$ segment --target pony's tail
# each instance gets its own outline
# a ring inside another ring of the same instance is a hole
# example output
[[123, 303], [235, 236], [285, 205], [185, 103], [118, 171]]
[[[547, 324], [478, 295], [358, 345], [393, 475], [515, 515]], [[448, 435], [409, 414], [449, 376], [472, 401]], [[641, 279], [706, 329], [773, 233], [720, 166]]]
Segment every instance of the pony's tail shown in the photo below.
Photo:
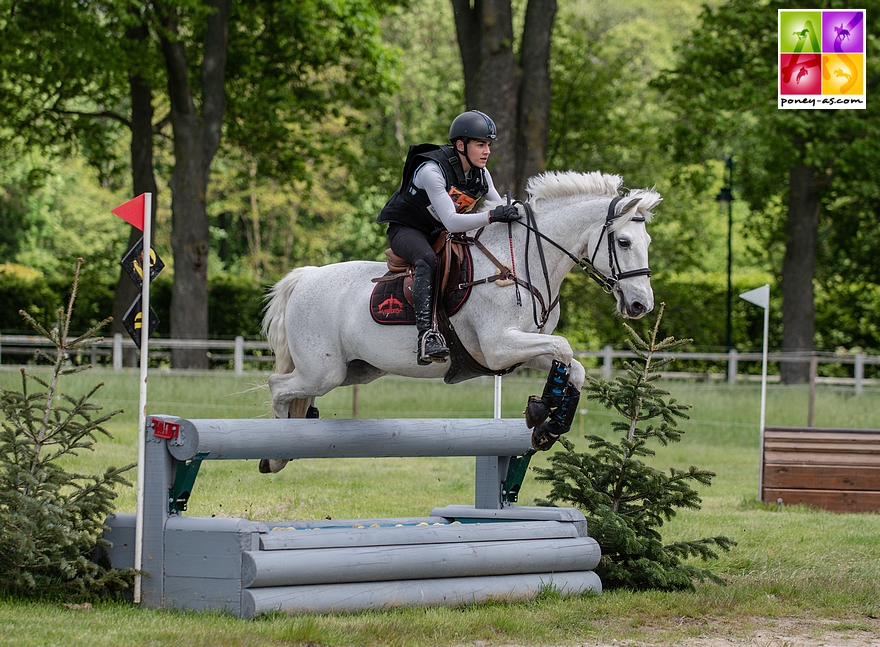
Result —
[[292, 372], [295, 367], [293, 359], [289, 351], [286, 329], [286, 311], [288, 302], [293, 291], [304, 273], [314, 268], [308, 266], [294, 269], [274, 285], [267, 294], [268, 302], [266, 306], [262, 326], [262, 332], [275, 356], [275, 371], [279, 374], [287, 374]]

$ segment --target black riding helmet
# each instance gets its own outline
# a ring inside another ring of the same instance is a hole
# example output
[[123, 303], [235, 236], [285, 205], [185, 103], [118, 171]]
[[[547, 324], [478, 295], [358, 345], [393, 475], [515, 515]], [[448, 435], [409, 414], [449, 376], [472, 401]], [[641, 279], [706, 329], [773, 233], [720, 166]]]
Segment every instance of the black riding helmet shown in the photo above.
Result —
[[467, 156], [467, 143], [471, 139], [494, 141], [497, 137], [495, 123], [487, 114], [477, 110], [472, 110], [461, 114], [454, 119], [449, 129], [449, 140], [453, 143], [459, 139], [463, 140], [465, 149], [464, 156], [473, 168], [473, 163]]
[[460, 138], [467, 140], [470, 139], [479, 139], [493, 141], [497, 137], [495, 124], [492, 119], [485, 114], [477, 110], [473, 110], [461, 114], [454, 119], [450, 127], [449, 134], [449, 140], [452, 142]]

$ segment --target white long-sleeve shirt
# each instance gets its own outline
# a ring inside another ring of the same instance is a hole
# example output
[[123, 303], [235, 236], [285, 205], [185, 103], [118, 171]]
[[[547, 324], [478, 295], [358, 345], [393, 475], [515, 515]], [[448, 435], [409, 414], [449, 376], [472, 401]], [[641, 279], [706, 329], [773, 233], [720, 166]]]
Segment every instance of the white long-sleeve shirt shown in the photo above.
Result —
[[[457, 213], [455, 204], [446, 189], [446, 181], [441, 167], [433, 161], [428, 161], [421, 165], [416, 171], [413, 178], [413, 185], [425, 191], [430, 199], [429, 212], [451, 233], [460, 233], [479, 228], [489, 223], [489, 211], [470, 213]], [[484, 177], [486, 182], [487, 190], [484, 197], [487, 202], [501, 203], [502, 199], [495, 187], [490, 174], [488, 170], [484, 170]]]

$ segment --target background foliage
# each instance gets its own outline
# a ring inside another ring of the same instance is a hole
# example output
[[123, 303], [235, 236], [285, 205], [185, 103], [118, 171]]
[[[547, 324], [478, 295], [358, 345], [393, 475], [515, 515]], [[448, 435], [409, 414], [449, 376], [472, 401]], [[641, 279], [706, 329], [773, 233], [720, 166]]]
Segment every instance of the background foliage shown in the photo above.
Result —
[[[740, 106], [769, 103], [768, 91], [740, 79], [734, 44], [752, 57], [773, 43], [749, 41], [749, 34], [775, 18], [763, 4], [748, 0], [702, 3], [696, 0], [658, 4], [650, 0], [574, 0], [560, 3], [552, 37], [550, 135], [547, 168], [620, 173], [629, 188], [656, 187], [665, 198], [651, 226], [653, 286], [678, 334], [694, 339], [695, 349], [725, 349], [727, 222], [714, 199], [723, 181], [723, 155], [732, 152], [735, 160], [733, 228], [733, 344], [742, 351], [760, 347], [760, 314], [735, 295], [765, 283], [771, 283], [771, 346], [779, 347], [785, 199], [776, 177], [779, 159], [763, 133], [775, 126], [743, 116]], [[374, 69], [392, 93], [365, 97], [362, 86], [336, 84], [331, 67], [320, 73], [308, 63], [329, 56], [339, 65], [358, 65], [356, 57], [320, 51], [320, 35], [312, 34], [297, 46], [303, 67], [260, 91], [248, 79], [260, 60], [280, 54], [283, 43], [258, 38], [257, 26], [266, 21], [318, 30], [329, 29], [327, 20], [302, 25], [303, 14], [262, 15], [266, 7], [256, 1], [246, 5], [230, 65], [231, 122], [213, 166], [207, 204], [211, 248], [209, 260], [209, 336], [255, 336], [263, 289], [294, 266], [379, 257], [387, 243], [374, 217], [398, 183], [401, 164], [410, 143], [444, 140], [450, 119], [464, 108], [464, 86], [453, 18], [448, 0], [429, 0], [415, 4], [309, 3], [302, 11], [316, 11], [376, 40], [364, 46], [373, 53], [354, 77], [362, 80]], [[79, 140], [58, 120], [41, 122], [58, 136], [27, 150], [5, 130], [0, 178], [0, 296], [13, 312], [25, 307], [48, 314], [70, 286], [62, 271], [66, 259], [87, 256], [91, 295], [83, 293], [75, 325], [85, 327], [110, 313], [107, 297], [119, 275], [118, 262], [127, 247], [128, 226], [109, 215], [109, 208], [128, 198], [126, 136], [114, 125]], [[793, 112], [775, 117], [804, 125], [817, 155], [843, 136], [861, 133], [838, 159], [834, 181], [825, 195], [815, 288], [817, 350], [880, 351], [880, 333], [871, 317], [878, 300], [873, 219], [878, 208], [872, 140], [874, 108], [861, 115]], [[560, 331], [581, 348], [625, 343], [605, 294], [576, 272], [564, 283]], [[154, 153], [158, 184], [156, 246], [168, 266], [156, 286], [155, 307], [162, 321], [159, 334], [168, 335], [168, 287], [174, 270], [171, 249], [171, 199], [163, 180], [171, 169], [171, 148], [160, 140]], [[0, 312], [0, 332], [20, 332], [16, 319]], [[325, 99], [335, 106], [325, 119], [314, 119], [313, 107]], [[257, 115], [264, 127], [248, 141], [245, 122]], [[154, 102], [158, 128], [169, 106], [158, 94]], [[144, 56], [143, 74], [162, 75], [156, 60]], [[525, 5], [514, 3], [515, 31], [524, 18]], [[77, 60], [94, 67], [100, 48]], [[69, 43], [71, 49], [88, 47], [80, 40]]]

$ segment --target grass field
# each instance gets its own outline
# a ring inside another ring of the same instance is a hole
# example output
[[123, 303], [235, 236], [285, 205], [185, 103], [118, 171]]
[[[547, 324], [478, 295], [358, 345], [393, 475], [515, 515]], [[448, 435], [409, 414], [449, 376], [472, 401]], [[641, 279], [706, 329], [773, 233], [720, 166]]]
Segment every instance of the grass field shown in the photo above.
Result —
[[[662, 384], [677, 400], [694, 405], [681, 444], [659, 449], [654, 464], [660, 468], [696, 466], [718, 474], [710, 488], [702, 488], [703, 510], [682, 512], [663, 529], [665, 541], [723, 534], [739, 544], [710, 566], [728, 585], [699, 584], [693, 593], [636, 593], [610, 590], [599, 596], [561, 598], [552, 594], [531, 603], [483, 605], [458, 609], [413, 609], [345, 615], [287, 617], [275, 614], [249, 623], [223, 615], [148, 611], [123, 604], [107, 604], [85, 611], [58, 605], [0, 601], [0, 645], [488, 645], [657, 644], [725, 645], [730, 644], [864, 644], [880, 632], [880, 514], [836, 514], [799, 507], [766, 507], [757, 503], [760, 388], [756, 386], [669, 381]], [[264, 520], [424, 515], [437, 505], [472, 503], [474, 460], [469, 458], [298, 460], [276, 475], [259, 475], [255, 461], [220, 461], [203, 464], [187, 514], [243, 517]], [[150, 374], [148, 412], [193, 417], [254, 418], [268, 415], [265, 375], [169, 374]], [[488, 378], [450, 387], [438, 382], [386, 378], [358, 389], [359, 417], [491, 417], [494, 383]], [[96, 452], [78, 459], [78, 467], [88, 472], [135, 461], [138, 387], [137, 372], [90, 372], [67, 379], [61, 390], [76, 395], [102, 380], [105, 384], [93, 400], [109, 410], [124, 409], [108, 426], [115, 439], [101, 441]], [[867, 390], [860, 396], [828, 387], [818, 390], [815, 425], [880, 428], [880, 392]], [[806, 425], [808, 396], [806, 387], [770, 387], [767, 406], [767, 425]], [[543, 378], [529, 375], [504, 378], [503, 417], [519, 417], [527, 396], [541, 388]], [[584, 448], [583, 433], [608, 434], [611, 414], [584, 400], [570, 436]], [[348, 386], [318, 400], [322, 417], [352, 417], [353, 392]], [[546, 486], [527, 476], [519, 503], [528, 504], [546, 495]], [[134, 489], [120, 492], [119, 511], [135, 511]], [[13, 389], [21, 379], [16, 371], [2, 370], [0, 384]], [[537, 456], [534, 465], [546, 465], [546, 456]]]

